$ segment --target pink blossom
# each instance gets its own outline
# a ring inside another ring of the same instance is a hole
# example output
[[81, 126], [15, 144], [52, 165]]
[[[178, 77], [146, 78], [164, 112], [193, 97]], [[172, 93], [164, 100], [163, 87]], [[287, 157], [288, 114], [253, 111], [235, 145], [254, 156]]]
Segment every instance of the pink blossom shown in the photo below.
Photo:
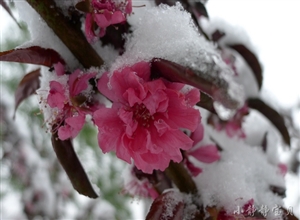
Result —
[[[131, 67], [126, 67], [120, 71], [115, 71], [110, 80], [107, 72], [98, 80], [98, 90], [114, 103], [111, 108], [102, 108], [96, 111], [93, 116], [95, 123], [98, 127], [99, 131], [98, 138], [99, 145], [104, 153], [111, 151], [116, 151], [116, 156], [131, 164], [131, 158], [134, 160], [136, 167], [146, 173], [150, 173], [155, 169], [165, 170], [171, 160], [179, 163], [182, 159], [182, 155], [180, 149], [187, 150], [192, 147], [193, 141], [179, 129], [184, 128], [194, 131], [199, 123], [200, 117], [199, 111], [193, 108], [200, 96], [199, 91], [193, 88], [189, 90], [183, 90], [184, 84], [167, 82], [161, 79], [150, 81], [150, 68], [149, 63], [144, 62], [140, 62]], [[109, 82], [112, 89], [109, 89], [108, 84]]]
[[[91, 109], [88, 105], [88, 97], [82, 94], [81, 93], [87, 89], [89, 85], [88, 80], [95, 77], [96, 73], [83, 73], [79, 70], [75, 70], [72, 74], [68, 75], [69, 77], [67, 84], [54, 80], [50, 82], [50, 88], [49, 93], [47, 98], [47, 102], [51, 108], [57, 108], [56, 115], [56, 119], [52, 123], [53, 127], [53, 132], [58, 131], [58, 136], [61, 140], [65, 140], [69, 138], [73, 138], [78, 135], [84, 124], [86, 114], [91, 114]], [[61, 64], [56, 64], [54, 68], [58, 76], [61, 76], [64, 68]]]
[[[90, 42], [94, 41], [97, 36], [102, 37], [105, 35], [106, 29], [110, 25], [122, 23], [122, 22], [126, 21], [126, 15], [132, 13], [132, 0], [114, 1], [116, 0], [92, 0], [91, 5], [92, 11], [87, 14], [85, 22], [85, 31], [88, 41]], [[94, 29], [94, 23], [100, 28], [97, 35]]]
[[186, 157], [184, 161], [186, 166], [193, 176], [195, 176], [199, 175], [202, 171], [202, 169], [196, 166], [190, 161], [189, 157], [191, 156], [198, 160], [199, 161], [205, 163], [212, 163], [219, 160], [220, 159], [220, 155], [218, 149], [214, 144], [210, 144], [206, 145], [201, 144], [204, 134], [204, 129], [203, 125], [199, 122], [198, 126], [195, 131], [191, 134], [191, 138], [194, 142], [193, 148], [192, 148], [184, 153]]
[[280, 173], [282, 176], [285, 176], [288, 171], [288, 167], [285, 165], [287, 164], [279, 163], [278, 166]]
[[236, 136], [240, 138], [246, 138], [246, 134], [244, 132], [242, 128], [242, 123], [244, 119], [244, 116], [248, 115], [249, 112], [248, 107], [249, 106], [245, 105], [240, 109], [239, 109], [233, 117], [227, 121], [224, 121], [220, 119], [217, 115], [211, 115], [209, 118], [209, 123], [214, 126], [216, 130], [220, 131], [224, 129], [229, 137], [233, 137]]

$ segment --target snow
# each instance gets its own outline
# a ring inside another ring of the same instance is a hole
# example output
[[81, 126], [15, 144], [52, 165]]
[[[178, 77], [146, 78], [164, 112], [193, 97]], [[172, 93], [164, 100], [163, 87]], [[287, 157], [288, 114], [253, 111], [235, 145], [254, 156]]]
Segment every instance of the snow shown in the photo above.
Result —
[[[283, 205], [282, 199], [268, 190], [271, 184], [272, 185], [285, 188], [284, 178], [279, 173], [277, 166], [269, 163], [266, 156], [260, 147], [251, 147], [247, 145], [241, 140], [232, 138], [228, 138], [224, 132], [217, 133], [210, 127], [206, 127], [208, 134], [213, 137], [223, 150], [221, 153], [221, 157], [220, 161], [212, 164], [201, 164], [203, 172], [195, 178], [201, 198], [204, 206], [216, 206], [219, 208], [223, 207], [230, 212], [236, 211], [237, 207], [243, 207], [249, 200], [254, 199], [254, 203], [257, 207], [262, 205], [266, 205], [270, 208], [276, 204]], [[273, 216], [269, 213], [268, 218], [272, 219]]]
[[[18, 0], [20, 1], [15, 1], [15, 5], [18, 10], [19, 15], [22, 20], [27, 23], [31, 36], [31, 40], [18, 47], [19, 48], [26, 48], [32, 46], [39, 46], [43, 48], [49, 48], [53, 49], [59, 53], [69, 66], [72, 70], [78, 66], [78, 62], [73, 55], [65, 45], [55, 34], [48, 26], [43, 20], [37, 12], [24, 0]], [[63, 2], [65, 1], [60, 1]]]
[[[229, 95], [231, 99], [237, 101], [241, 107], [244, 100], [243, 89], [232, 80], [233, 74], [232, 70], [223, 62], [221, 57], [214, 44], [206, 40], [198, 31], [191, 18], [190, 14], [184, 10], [179, 2], [175, 6], [171, 7], [162, 4], [158, 7], [140, 9], [144, 14], [138, 19], [131, 21], [133, 31], [132, 35], [127, 35], [125, 49], [125, 53], [115, 61], [110, 70], [112, 72], [123, 67], [132, 65], [140, 61], [149, 61], [155, 58], [165, 59], [179, 64], [186, 67], [190, 68], [203, 77], [215, 84], [218, 85], [225, 81], [228, 85], [228, 95], [221, 89], [215, 91], [214, 98], [217, 100], [227, 100], [223, 97]], [[154, 30], [161, 30], [159, 31], [152, 31]]]
[[[47, 102], [47, 98], [49, 94], [50, 88], [50, 82], [52, 81], [56, 81], [60, 83], [65, 86], [67, 92], [68, 90], [68, 84], [67, 84], [69, 77], [69, 75], [65, 75], [59, 76], [55, 73], [55, 71], [50, 72], [48, 67], [41, 67], [40, 88], [36, 91], [39, 97], [39, 105], [42, 112], [44, 116], [44, 119], [46, 127], [50, 129], [49, 124], [50, 123], [51, 124], [56, 118], [57, 113], [59, 112], [59, 108], [51, 108]], [[69, 97], [69, 94], [66, 94], [67, 97]]]

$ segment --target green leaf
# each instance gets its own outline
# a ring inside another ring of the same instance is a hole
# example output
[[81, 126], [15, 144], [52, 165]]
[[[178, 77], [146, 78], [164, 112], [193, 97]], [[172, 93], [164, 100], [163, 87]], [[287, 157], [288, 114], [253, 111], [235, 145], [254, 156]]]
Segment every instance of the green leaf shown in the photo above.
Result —
[[290, 146], [290, 136], [287, 127], [285, 126], [284, 119], [279, 113], [261, 100], [256, 98], [251, 98], [247, 100], [248, 104], [249, 107], [258, 111], [263, 114], [266, 118], [270, 120], [270, 121], [278, 130], [281, 134], [283, 138], [283, 139], [288, 146]]
[[39, 81], [40, 73], [40, 68], [35, 70], [30, 72], [31, 73], [26, 74], [20, 82], [15, 93], [15, 110], [14, 115], [16, 111], [16, 110], [21, 102], [27, 98], [31, 95], [35, 93], [36, 91], [40, 86], [40, 79]]
[[63, 141], [58, 138], [57, 132], [52, 135], [52, 145], [59, 161], [62, 166], [67, 174], [75, 190], [76, 190], [81, 194], [91, 198], [97, 198], [98, 196], [96, 192], [94, 190], [88, 178], [86, 173], [79, 160], [74, 150], [72, 143], [70, 139], [66, 140]]

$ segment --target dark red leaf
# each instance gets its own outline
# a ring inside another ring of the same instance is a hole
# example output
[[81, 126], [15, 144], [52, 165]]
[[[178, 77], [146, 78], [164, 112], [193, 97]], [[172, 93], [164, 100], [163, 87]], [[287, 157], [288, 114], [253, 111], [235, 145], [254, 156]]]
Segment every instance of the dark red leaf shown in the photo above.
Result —
[[213, 105], [213, 99], [209, 96], [204, 93], [201, 93], [200, 100], [201, 101], [197, 103], [197, 106], [201, 107], [211, 112], [212, 113], [217, 114], [215, 109]]
[[33, 47], [9, 50], [9, 51], [0, 52], [0, 61], [16, 62], [33, 64], [42, 65], [49, 67], [50, 67], [54, 64], [60, 62], [65, 65], [65, 62], [61, 57], [55, 50], [42, 48], [38, 46], [31, 46]]
[[0, 4], [8, 13], [11, 17], [16, 23], [21, 29], [21, 27], [19, 23], [18, 23], [16, 19], [13, 15], [9, 7], [4, 0], [0, 0]]
[[125, 42], [124, 34], [128, 34], [130, 29], [130, 26], [128, 22], [122, 22], [124, 23], [112, 25], [106, 28], [106, 34], [101, 38], [100, 39], [104, 46], [105, 45], [109, 44], [113, 46], [114, 46], [115, 49], [119, 50], [120, 54], [122, 54], [124, 50], [124, 46]]
[[35, 93], [36, 91], [40, 86], [40, 79], [39, 81], [40, 73], [40, 68], [39, 68], [25, 75], [21, 81], [20, 82], [15, 93], [15, 112], [21, 102], [31, 95]]
[[264, 135], [261, 146], [262, 146], [263, 151], [266, 152], [267, 150], [267, 136], [268, 132], [267, 131]]
[[[292, 209], [288, 209], [281, 207], [281, 209], [283, 212], [283, 220], [299, 220], [296, 216], [295, 217]], [[292, 208], [291, 206], [290, 208]]]
[[212, 39], [215, 43], [216, 42], [226, 35], [224, 32], [217, 30], [212, 34]]
[[76, 9], [83, 12], [87, 13], [91, 13], [93, 9], [92, 8], [90, 2], [90, 0], [84, 0], [79, 2], [75, 5], [75, 7]]
[[67, 174], [75, 190], [76, 190], [81, 194], [87, 196], [91, 198], [97, 198], [98, 196], [96, 192], [94, 190], [88, 178], [86, 173], [79, 160], [73, 148], [73, 147], [72, 143], [70, 139], [63, 141], [58, 138], [57, 133], [52, 134], [52, 145], [59, 161], [62, 166]]
[[263, 114], [266, 118], [270, 120], [270, 121], [278, 130], [281, 134], [283, 138], [283, 139], [288, 146], [290, 146], [290, 136], [286, 126], [285, 127], [284, 119], [278, 112], [259, 99], [253, 98], [249, 99], [248, 100], [248, 105], [249, 107], [258, 111]]
[[156, 5], [165, 4], [170, 5], [168, 6], [172, 6], [176, 4], [177, 0], [155, 0]]
[[204, 4], [199, 1], [196, 1], [192, 7], [194, 12], [195, 16], [198, 18], [202, 16], [203, 16], [207, 18], [209, 18], [209, 17], [208, 13]]
[[285, 188], [272, 185], [268, 188], [275, 194], [276, 194], [281, 197], [284, 198], [286, 197], [286, 190]]
[[247, 47], [241, 44], [237, 44], [235, 45], [229, 45], [227, 46], [238, 52], [244, 59], [252, 70], [257, 82], [259, 90], [261, 89], [262, 85], [263, 78], [262, 73], [262, 68], [255, 54], [250, 51]]
[[167, 191], [169, 192], [163, 194], [156, 198], [154, 202], [152, 204], [149, 212], [146, 217], [146, 220], [159, 220], [163, 219], [174, 220], [180, 220], [184, 219], [184, 202], [183, 197], [182, 197], [180, 192], [171, 191]]
[[161, 76], [171, 81], [175, 82], [179, 82], [191, 85], [199, 89], [203, 92], [212, 97], [216, 101], [220, 102], [227, 108], [231, 109], [235, 109], [239, 107], [239, 103], [235, 100], [229, 95], [228, 90], [229, 86], [227, 82], [223, 79], [221, 77], [217, 79], [209, 76], [207, 74], [184, 67], [176, 63], [162, 59], [153, 59], [151, 67], [151, 73], [153, 77]]

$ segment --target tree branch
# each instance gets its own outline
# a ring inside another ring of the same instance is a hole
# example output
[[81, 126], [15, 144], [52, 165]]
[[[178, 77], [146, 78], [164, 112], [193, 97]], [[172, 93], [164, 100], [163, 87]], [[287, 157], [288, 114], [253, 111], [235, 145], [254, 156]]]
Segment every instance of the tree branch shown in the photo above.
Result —
[[80, 29], [80, 27], [78, 27], [62, 14], [61, 10], [55, 4], [54, 0], [27, 0], [28, 3], [37, 11], [47, 24], [70, 50], [82, 65], [86, 68], [88, 68], [92, 66], [99, 67], [103, 64], [103, 60], [101, 58], [87, 41], [84, 35]]
[[193, 194], [197, 193], [197, 188], [191, 176], [184, 167], [182, 163], [176, 163], [172, 161], [171, 161], [168, 168], [165, 171], [166, 175], [171, 179], [181, 192], [187, 193], [191, 193]]

